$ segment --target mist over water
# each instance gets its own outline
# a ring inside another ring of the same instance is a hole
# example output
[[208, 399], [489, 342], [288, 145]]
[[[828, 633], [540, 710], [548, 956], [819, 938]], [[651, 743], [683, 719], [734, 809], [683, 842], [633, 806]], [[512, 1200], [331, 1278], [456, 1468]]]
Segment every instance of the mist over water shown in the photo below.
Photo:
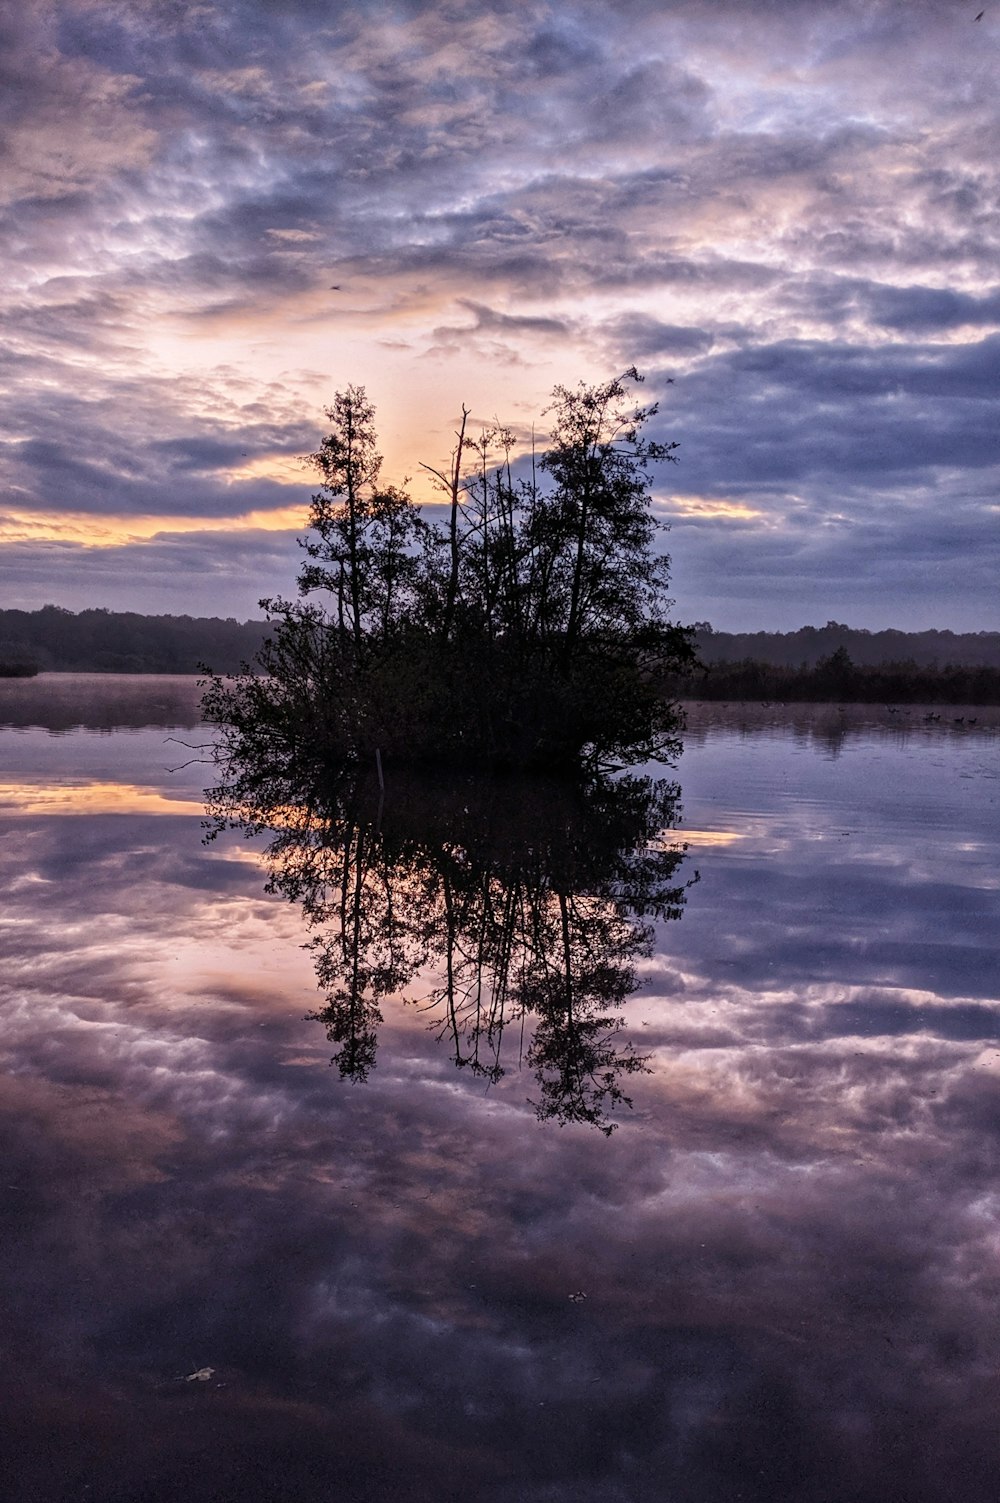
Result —
[[[167, 737], [200, 743], [187, 681], [63, 682], [58, 704], [41, 681], [0, 686], [0, 820], [4, 1172], [0, 1208], [7, 1351], [1, 1375], [11, 1499], [393, 1499], [503, 1503], [707, 1503], [713, 1500], [992, 1500], [997, 1466], [1000, 1107], [1000, 741], [992, 727], [842, 712], [692, 712], [671, 839], [689, 843], [671, 882], [686, 882], [681, 917], [644, 917], [650, 944], [630, 954], [636, 987], [612, 1010], [647, 1069], [630, 1074], [611, 1137], [586, 1122], [539, 1121], [528, 1030], [496, 1078], [458, 1067], [437, 1013], [420, 1008], [442, 981], [430, 944], [404, 984], [381, 997], [377, 1057], [365, 1080], [342, 1078], [323, 1024], [308, 912], [267, 883], [263, 844], [232, 833], [205, 847], [201, 793], [213, 770]], [[542, 845], [544, 818], [495, 818], [520, 853]], [[430, 922], [427, 897], [393, 879], [393, 912]]]

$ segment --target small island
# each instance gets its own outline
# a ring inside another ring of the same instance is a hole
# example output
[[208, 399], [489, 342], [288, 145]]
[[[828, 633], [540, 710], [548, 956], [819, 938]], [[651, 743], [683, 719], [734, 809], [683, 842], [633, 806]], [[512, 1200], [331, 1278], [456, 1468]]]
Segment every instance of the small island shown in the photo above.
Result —
[[361, 387], [348, 387], [326, 412], [332, 429], [311, 459], [322, 482], [312, 502], [297, 601], [263, 600], [272, 627], [252, 673], [209, 679], [204, 702], [206, 716], [221, 732], [217, 756], [228, 777], [309, 781], [344, 765], [447, 765], [486, 772], [598, 775], [651, 759], [670, 761], [679, 750], [680, 711], [660, 689], [663, 672], [683, 673], [694, 661], [689, 631], [669, 620], [669, 559], [654, 548], [660, 526], [651, 513], [651, 466], [674, 458], [676, 444], [652, 442], [642, 431], [657, 408], [634, 406], [626, 384], [642, 379], [632, 368], [604, 384], [555, 389], [546, 415], [550, 436], [543, 453], [519, 452], [513, 431], [492, 425], [473, 438], [464, 408], [448, 464], [428, 470], [445, 499], [445, 525], [427, 520], [402, 488], [381, 483], [373, 408]]
[[642, 429], [657, 409], [632, 405], [625, 382], [641, 379], [633, 368], [614, 381], [553, 392], [548, 447], [518, 455], [513, 432], [495, 425], [472, 438], [464, 408], [448, 466], [429, 470], [445, 499], [445, 523], [429, 521], [401, 488], [381, 485], [373, 410], [362, 388], [348, 387], [327, 412], [333, 427], [312, 459], [322, 482], [312, 502], [297, 601], [264, 601], [272, 627], [251, 671], [208, 679], [202, 709], [218, 733], [212, 750], [221, 777], [208, 794], [208, 841], [230, 827], [267, 838], [268, 889], [302, 906], [325, 1005], [310, 1015], [325, 1026], [341, 1076], [360, 1083], [374, 1070], [385, 1001], [404, 995], [427, 968], [445, 978], [421, 1004], [458, 1065], [494, 1085], [505, 1075], [510, 1045], [537, 1077], [532, 1104], [539, 1118], [614, 1131], [613, 1110], [632, 1105], [625, 1086], [647, 1061], [625, 1036], [622, 1008], [640, 983], [639, 966], [652, 953], [653, 921], [680, 917], [687, 883], [676, 879], [684, 849], [667, 835], [676, 822], [677, 786], [645, 776], [610, 776], [639, 762], [671, 762], [680, 751], [681, 710], [663, 691], [658, 675], [694, 664], [689, 631], [669, 620], [668, 571], [651, 505], [651, 467], [676, 447], [647, 440]]

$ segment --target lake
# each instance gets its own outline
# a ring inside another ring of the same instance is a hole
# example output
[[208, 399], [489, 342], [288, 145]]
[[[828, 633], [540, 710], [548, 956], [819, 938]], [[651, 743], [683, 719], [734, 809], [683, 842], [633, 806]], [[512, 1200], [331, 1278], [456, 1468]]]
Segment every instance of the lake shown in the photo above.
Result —
[[[442, 905], [411, 864], [386, 898], [411, 959], [378, 962], [410, 1004], [384, 999], [363, 1071], [336, 1068], [317, 982], [319, 916], [271, 890], [261, 844], [233, 832], [204, 844], [202, 790], [210, 779], [193, 680], [48, 675], [0, 684], [0, 862], [2, 866], [3, 1217], [5, 1497], [16, 1503], [304, 1502], [509, 1503], [978, 1503], [996, 1499], [1000, 1460], [1000, 729], [997, 710], [693, 705], [674, 814], [676, 914], [650, 906], [629, 941], [612, 898], [585, 895], [571, 912], [605, 935], [613, 963], [592, 964], [592, 987], [610, 997], [630, 966], [637, 984], [612, 1045], [644, 1065], [624, 1078], [631, 1105], [605, 1097], [608, 1132], [548, 1099], [515, 1008], [505, 1034], [502, 1072], [474, 1068], [449, 1018], [422, 915]], [[498, 823], [527, 824], [520, 860], [545, 817], [512, 807]], [[453, 838], [449, 882], [470, 866], [469, 839]], [[446, 954], [478, 965], [456, 920]], [[517, 893], [536, 925], [555, 900]], [[367, 976], [382, 941], [365, 935]]]

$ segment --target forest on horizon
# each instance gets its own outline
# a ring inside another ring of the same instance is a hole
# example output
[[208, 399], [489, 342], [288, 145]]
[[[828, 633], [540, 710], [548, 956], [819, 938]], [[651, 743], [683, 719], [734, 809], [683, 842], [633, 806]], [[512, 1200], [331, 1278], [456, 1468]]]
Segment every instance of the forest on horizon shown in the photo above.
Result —
[[[23, 665], [43, 671], [72, 672], [197, 674], [205, 664], [217, 673], [231, 674], [253, 661], [270, 629], [267, 621], [114, 612], [101, 607], [74, 612], [53, 604], [34, 611], [0, 610], [0, 668]], [[811, 677], [816, 667], [843, 651], [857, 669], [882, 669], [889, 665], [906, 666], [921, 670], [918, 698], [933, 692], [946, 669], [1000, 669], [1000, 631], [958, 633], [948, 630], [872, 631], [832, 621], [820, 627], [806, 626], [792, 632], [735, 633], [716, 631], [705, 621], [693, 624], [693, 639], [700, 666], [690, 680], [670, 682], [670, 693], [699, 697], [711, 691], [713, 697], [782, 697], [789, 691], [790, 675]], [[892, 681], [884, 675], [868, 685], [875, 698], [893, 696]], [[747, 668], [751, 664], [784, 671], [778, 679]]]
[[842, 649], [857, 666], [910, 663], [919, 667], [943, 669], [952, 666], [1000, 668], [1000, 631], [956, 632], [946, 629], [929, 629], [917, 632], [889, 629], [874, 631], [829, 620], [823, 627], [805, 626], [790, 632], [716, 632], [708, 622], [694, 623], [694, 643], [698, 658], [703, 664], [752, 661], [785, 668], [812, 668]]

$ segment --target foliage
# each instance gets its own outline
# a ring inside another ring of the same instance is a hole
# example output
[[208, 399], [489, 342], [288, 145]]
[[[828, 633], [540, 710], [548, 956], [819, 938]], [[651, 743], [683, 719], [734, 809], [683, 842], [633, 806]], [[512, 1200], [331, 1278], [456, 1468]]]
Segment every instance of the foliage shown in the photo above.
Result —
[[[75, 612], [53, 604], [37, 610], [0, 610], [0, 658], [12, 667], [32, 666], [49, 671], [197, 674], [200, 664], [209, 663], [221, 674], [235, 673], [257, 655], [269, 630], [264, 620], [240, 622], [232, 619], [153, 615], [96, 608]], [[992, 670], [983, 683], [996, 685], [1000, 666], [1000, 632], [956, 633], [948, 631], [905, 632], [892, 630], [873, 632], [832, 623], [787, 633], [734, 634], [713, 630], [707, 622], [693, 624], [696, 654], [705, 666], [750, 661], [791, 668], [811, 667], [843, 646], [857, 668], [931, 669], [947, 676], [978, 667]]]
[[810, 668], [843, 648], [855, 665], [872, 668], [893, 665], [938, 669], [983, 667], [1000, 670], [1000, 631], [956, 633], [948, 630], [909, 632], [897, 630], [869, 631], [829, 620], [823, 627], [805, 626], [793, 632], [732, 633], [714, 630], [707, 621], [693, 624], [694, 645], [700, 661], [707, 665], [752, 661], [787, 668]]
[[387, 1003], [398, 999], [420, 1009], [458, 1067], [494, 1085], [506, 1074], [511, 1048], [536, 1074], [538, 1117], [612, 1130], [611, 1112], [630, 1103], [624, 1086], [645, 1064], [623, 1033], [622, 1010], [638, 984], [637, 961], [652, 952], [653, 922], [680, 918], [686, 890], [675, 874], [684, 852], [666, 836], [676, 819], [677, 785], [632, 777], [584, 782], [440, 776], [398, 770], [381, 797], [374, 778], [342, 769], [313, 784], [290, 780], [270, 765], [244, 766], [210, 793], [211, 834], [233, 825], [267, 837], [268, 887], [302, 906], [324, 1005], [309, 1016], [322, 1024], [335, 1048], [332, 1061], [343, 1078], [362, 1083], [376, 1066], [379, 1030]]
[[236, 672], [259, 651], [266, 633], [265, 623], [182, 616], [149, 616], [100, 608], [74, 612], [50, 604], [36, 611], [0, 610], [0, 658], [13, 665], [28, 664], [47, 671], [196, 674], [204, 662], [211, 662], [219, 672]]
[[712, 700], [803, 702], [847, 701], [859, 703], [985, 705], [1000, 704], [1000, 668], [982, 666], [948, 665], [941, 669], [908, 661], [862, 665], [854, 662], [843, 647], [811, 666], [791, 667], [753, 660], [710, 663], [685, 680], [667, 678], [661, 685], [664, 693], [683, 692], [690, 698]]
[[674, 444], [654, 444], [641, 431], [657, 409], [630, 407], [624, 382], [640, 378], [634, 370], [604, 384], [554, 391], [548, 449], [518, 464], [512, 433], [495, 426], [471, 438], [465, 409], [449, 464], [431, 472], [446, 495], [447, 525], [428, 522], [400, 488], [383, 486], [372, 408], [362, 388], [348, 387], [327, 411], [332, 429], [312, 458], [322, 484], [312, 502], [297, 601], [263, 601], [273, 628], [258, 660], [268, 684], [247, 677], [209, 684], [205, 711], [223, 729], [223, 757], [255, 756], [254, 737], [266, 732], [274, 754], [323, 765], [369, 762], [377, 748], [386, 761], [450, 763], [496, 768], [605, 769], [676, 752], [677, 715], [654, 686], [653, 667], [681, 670], [692, 660], [687, 632], [668, 620], [668, 560], [653, 550], [657, 526], [650, 512], [650, 466], [673, 457]]

